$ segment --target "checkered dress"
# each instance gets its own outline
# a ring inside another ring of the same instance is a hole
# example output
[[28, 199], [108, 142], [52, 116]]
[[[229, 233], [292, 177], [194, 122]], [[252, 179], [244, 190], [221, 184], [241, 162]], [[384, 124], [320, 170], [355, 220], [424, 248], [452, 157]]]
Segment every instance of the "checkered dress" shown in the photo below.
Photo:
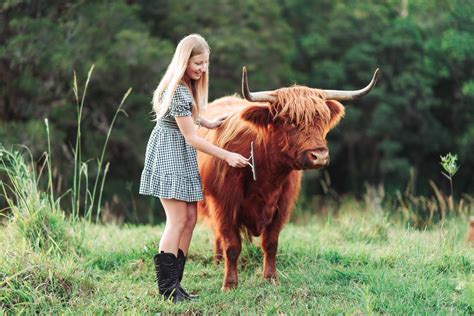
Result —
[[147, 145], [144, 166], [141, 177], [139, 193], [143, 195], [149, 195], [164, 198], [171, 198], [189, 202], [198, 201], [203, 199], [201, 181], [198, 169], [196, 154], [196, 149], [187, 144], [175, 120], [175, 116], [192, 116], [192, 96], [187, 88], [179, 84], [173, 96], [168, 110], [163, 117], [159, 119], [151, 134]]

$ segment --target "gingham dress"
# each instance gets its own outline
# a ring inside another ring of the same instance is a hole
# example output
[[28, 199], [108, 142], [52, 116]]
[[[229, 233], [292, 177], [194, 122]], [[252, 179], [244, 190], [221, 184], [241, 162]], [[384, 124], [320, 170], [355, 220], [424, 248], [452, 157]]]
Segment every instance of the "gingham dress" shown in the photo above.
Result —
[[203, 199], [202, 189], [200, 176], [198, 170], [196, 155], [196, 149], [187, 144], [175, 120], [176, 116], [192, 116], [192, 96], [187, 88], [182, 85], [178, 85], [172, 99], [168, 110], [163, 117], [159, 119], [151, 134], [147, 145], [144, 166], [141, 177], [139, 193], [143, 195], [149, 195], [164, 198], [171, 198], [189, 202], [198, 201]]

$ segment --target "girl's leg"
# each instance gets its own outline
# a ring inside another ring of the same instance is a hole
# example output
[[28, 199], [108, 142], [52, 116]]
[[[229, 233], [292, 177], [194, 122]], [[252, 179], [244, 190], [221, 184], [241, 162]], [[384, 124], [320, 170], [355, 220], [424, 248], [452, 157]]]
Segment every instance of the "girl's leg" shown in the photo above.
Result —
[[160, 198], [161, 202], [164, 208], [166, 215], [166, 225], [161, 238], [159, 247], [159, 251], [161, 251], [169, 253], [173, 253], [176, 257], [178, 253], [178, 248], [180, 244], [180, 240], [184, 230], [187, 225], [188, 212], [187, 211], [187, 202], [174, 199], [168, 199]]
[[181, 237], [179, 243], [179, 247], [183, 252], [186, 257], [186, 253], [187, 254], [191, 240], [194, 228], [196, 224], [197, 218], [197, 204], [196, 202], [192, 202], [190, 203], [186, 203], [187, 205], [187, 209], [186, 211], [187, 215], [187, 219], [186, 224], [182, 232]]
[[178, 277], [178, 289], [189, 299], [197, 299], [198, 297], [197, 295], [189, 294], [187, 292], [181, 285], [180, 283], [183, 277], [184, 269], [185, 269], [186, 257], [191, 240], [194, 228], [196, 223], [197, 217], [197, 202], [187, 203], [187, 221], [184, 229], [183, 230], [179, 244], [178, 257], [179, 272]]

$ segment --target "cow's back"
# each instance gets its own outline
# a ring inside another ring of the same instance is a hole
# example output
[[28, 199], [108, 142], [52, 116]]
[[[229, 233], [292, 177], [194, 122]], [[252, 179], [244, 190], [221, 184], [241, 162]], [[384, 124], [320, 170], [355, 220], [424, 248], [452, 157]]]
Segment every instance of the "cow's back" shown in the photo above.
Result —
[[207, 108], [200, 113], [200, 116], [208, 120], [213, 120], [221, 116], [230, 115], [236, 113], [248, 105], [247, 101], [242, 99], [235, 95], [233, 96], [228, 96], [217, 99], [212, 102], [208, 104]]

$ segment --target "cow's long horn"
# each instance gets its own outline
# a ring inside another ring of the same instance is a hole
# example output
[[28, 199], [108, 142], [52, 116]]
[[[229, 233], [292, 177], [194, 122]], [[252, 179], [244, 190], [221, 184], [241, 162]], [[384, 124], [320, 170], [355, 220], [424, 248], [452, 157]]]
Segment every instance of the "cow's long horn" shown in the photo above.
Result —
[[379, 74], [379, 69], [378, 67], [375, 71], [371, 81], [365, 88], [358, 90], [353, 91], [333, 90], [322, 90], [324, 91], [326, 95], [326, 99], [345, 101], [346, 100], [351, 100], [362, 97], [369, 93], [378, 80]]
[[276, 102], [276, 98], [275, 97], [271, 95], [271, 91], [254, 92], [250, 92], [248, 85], [248, 82], [246, 68], [244, 65], [242, 72], [242, 93], [246, 100], [250, 101], [251, 102], [268, 102], [272, 103]]

